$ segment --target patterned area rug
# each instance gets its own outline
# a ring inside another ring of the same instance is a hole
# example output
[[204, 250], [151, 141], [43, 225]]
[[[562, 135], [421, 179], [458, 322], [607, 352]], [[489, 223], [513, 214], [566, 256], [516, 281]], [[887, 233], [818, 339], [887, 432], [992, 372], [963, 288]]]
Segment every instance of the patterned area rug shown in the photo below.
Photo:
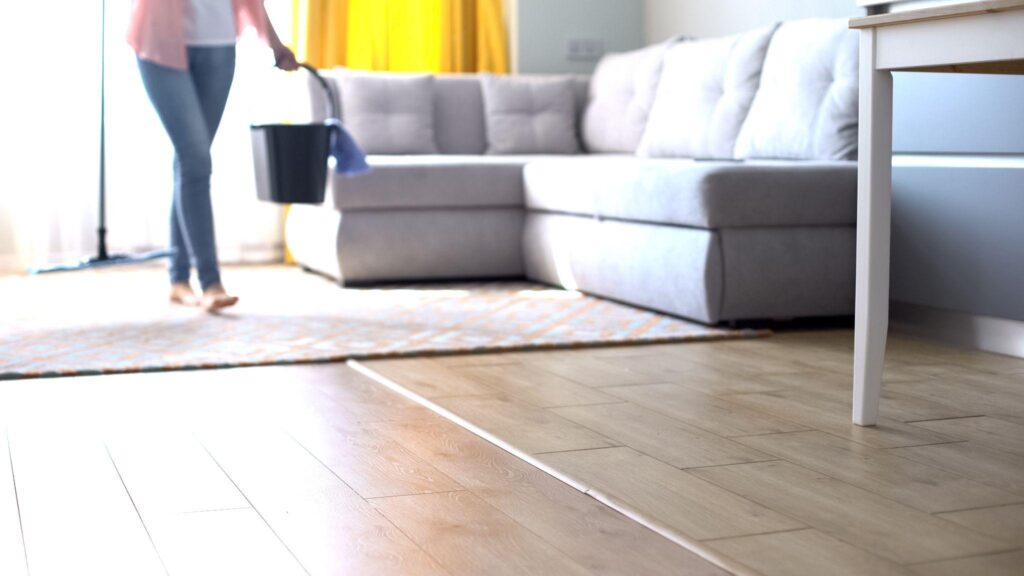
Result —
[[0, 278], [0, 297], [3, 303], [0, 324], [0, 379], [316, 362], [417, 355], [753, 337], [763, 334], [758, 331], [717, 329], [583, 295], [524, 282], [401, 285], [347, 290], [327, 280], [290, 267], [234, 267], [224, 271], [225, 284], [241, 297], [240, 305], [224, 314], [213, 315], [168, 304], [164, 271], [154, 267]]

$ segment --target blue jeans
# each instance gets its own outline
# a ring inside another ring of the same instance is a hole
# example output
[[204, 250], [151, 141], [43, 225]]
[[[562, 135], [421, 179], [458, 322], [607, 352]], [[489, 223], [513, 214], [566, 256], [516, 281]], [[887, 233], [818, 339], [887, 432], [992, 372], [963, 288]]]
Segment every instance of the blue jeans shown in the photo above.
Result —
[[212, 170], [211, 145], [225, 108], [235, 69], [235, 46], [218, 46], [213, 47], [188, 47], [188, 70], [179, 70], [139, 59], [139, 67], [143, 83], [151, 101], [174, 147], [174, 185], [171, 218], [171, 246], [176, 252], [171, 261], [169, 269], [171, 283], [189, 282], [192, 264], [197, 271], [201, 287], [205, 290], [220, 283], [210, 191], [210, 182]]

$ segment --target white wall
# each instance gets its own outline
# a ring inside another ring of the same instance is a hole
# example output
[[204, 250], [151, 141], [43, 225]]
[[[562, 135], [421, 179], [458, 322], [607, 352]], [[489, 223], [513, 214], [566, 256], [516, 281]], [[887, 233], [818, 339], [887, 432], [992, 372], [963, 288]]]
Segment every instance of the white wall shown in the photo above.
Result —
[[679, 34], [697, 37], [706, 37], [736, 33], [778, 21], [812, 17], [846, 17], [864, 14], [863, 9], [858, 8], [855, 0], [645, 0], [645, 36], [647, 43], [658, 42]]
[[602, 42], [605, 52], [625, 51], [641, 47], [644, 43], [644, 6], [641, 0], [517, 0], [509, 2], [512, 12], [509, 18], [513, 69], [521, 73], [590, 73], [596, 64], [597, 58], [587, 61], [575, 61], [568, 59], [566, 53], [569, 41], [573, 39], [596, 40]]

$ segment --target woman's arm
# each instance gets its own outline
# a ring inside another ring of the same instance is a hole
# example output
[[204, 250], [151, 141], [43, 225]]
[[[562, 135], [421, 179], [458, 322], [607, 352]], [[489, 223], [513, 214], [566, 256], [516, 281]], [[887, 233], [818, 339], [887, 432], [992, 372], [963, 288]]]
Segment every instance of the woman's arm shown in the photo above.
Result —
[[291, 71], [297, 70], [299, 66], [295, 56], [291, 49], [284, 45], [277, 34], [270, 19], [264, 9], [263, 13], [266, 20], [267, 42], [272, 49], [275, 57], [276, 66], [282, 70]]

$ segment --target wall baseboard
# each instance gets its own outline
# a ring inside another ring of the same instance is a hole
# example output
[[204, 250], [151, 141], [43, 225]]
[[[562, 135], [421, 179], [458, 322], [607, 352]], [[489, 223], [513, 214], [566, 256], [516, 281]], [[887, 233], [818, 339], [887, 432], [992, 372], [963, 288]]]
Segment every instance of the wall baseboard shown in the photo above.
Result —
[[1024, 321], [977, 315], [908, 303], [892, 302], [890, 327], [894, 331], [934, 339], [957, 346], [1024, 358]]

